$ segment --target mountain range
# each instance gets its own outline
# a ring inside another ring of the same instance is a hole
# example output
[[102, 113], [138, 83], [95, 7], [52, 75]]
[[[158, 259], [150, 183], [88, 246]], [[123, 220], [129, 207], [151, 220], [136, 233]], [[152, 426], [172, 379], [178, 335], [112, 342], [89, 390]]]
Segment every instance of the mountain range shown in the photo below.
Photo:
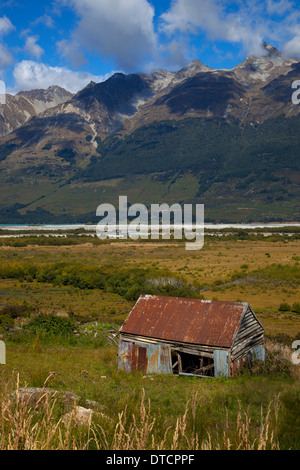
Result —
[[264, 43], [264, 55], [260, 57], [249, 56], [232, 70], [214, 70], [196, 59], [178, 72], [157, 70], [149, 74], [115, 74], [103, 83], [92, 83], [74, 95], [55, 85], [46, 90], [34, 90], [7, 96], [7, 104], [0, 106], [0, 223], [93, 222], [99, 203], [117, 203], [119, 195], [127, 195], [130, 203], [204, 203], [206, 208], [206, 221], [217, 222], [300, 221], [300, 166], [298, 157], [300, 146], [300, 106], [292, 103], [292, 83], [300, 78], [300, 59], [286, 59], [276, 48]]

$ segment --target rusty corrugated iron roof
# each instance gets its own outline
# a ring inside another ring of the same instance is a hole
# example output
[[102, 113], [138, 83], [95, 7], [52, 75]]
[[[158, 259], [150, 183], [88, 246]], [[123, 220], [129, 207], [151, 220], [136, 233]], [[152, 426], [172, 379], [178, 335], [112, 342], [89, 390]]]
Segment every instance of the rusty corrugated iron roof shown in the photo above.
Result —
[[248, 307], [247, 303], [241, 303], [180, 298], [143, 295], [139, 299], [127, 319], [120, 332], [135, 335], [171, 341], [229, 348], [232, 344], [235, 336], [239, 328], [242, 318]]

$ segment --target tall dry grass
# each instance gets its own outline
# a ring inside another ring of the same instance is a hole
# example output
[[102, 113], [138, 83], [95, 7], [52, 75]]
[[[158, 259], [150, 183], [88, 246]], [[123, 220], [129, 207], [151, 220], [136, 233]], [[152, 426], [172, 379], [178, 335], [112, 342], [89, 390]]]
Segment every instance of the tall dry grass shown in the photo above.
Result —
[[89, 427], [82, 432], [76, 432], [78, 427], [78, 422], [75, 403], [74, 406], [73, 420], [63, 425], [62, 418], [58, 419], [55, 412], [57, 401], [56, 393], [51, 393], [46, 389], [47, 379], [39, 398], [32, 404], [29, 393], [20, 393], [19, 380], [18, 375], [15, 393], [0, 403], [0, 450], [84, 450], [88, 448], [91, 442], [90, 435], [91, 429]]
[[200, 440], [196, 427], [198, 397], [196, 395], [187, 403], [184, 414], [177, 417], [175, 426], [169, 427], [162, 432], [157, 423], [156, 417], [152, 415], [150, 399], [146, 402], [144, 389], [142, 395], [138, 414], [129, 416], [127, 407], [119, 412], [116, 422], [110, 426], [98, 419], [90, 420], [84, 427], [77, 418], [75, 402], [72, 419], [66, 422], [62, 416], [58, 418], [56, 409], [57, 397], [55, 393], [50, 393], [46, 388], [46, 382], [40, 396], [33, 405], [27, 394], [20, 393], [18, 377], [15, 393], [2, 401], [0, 405], [0, 450], [85, 450], [89, 449], [108, 450], [123, 450], [128, 451], [135, 450], [219, 450], [223, 449], [232, 450], [256, 450], [279, 449], [279, 445], [276, 439], [276, 424], [278, 417], [279, 405], [279, 397], [269, 404], [265, 414], [261, 411], [261, 421], [259, 429], [252, 425], [248, 412], [243, 412], [240, 402], [234, 426], [228, 422], [228, 412], [225, 421], [225, 428], [220, 434], [209, 431], [205, 439]]
[[[158, 450], [252, 450], [279, 450], [279, 445], [275, 438], [274, 420], [278, 421], [279, 397], [269, 403], [266, 416], [261, 409], [261, 423], [258, 436], [254, 437], [251, 428], [251, 420], [248, 413], [242, 411], [240, 402], [234, 430], [229, 426], [227, 414], [226, 423], [226, 428], [221, 435], [214, 436], [211, 432], [207, 432], [207, 438], [200, 442], [199, 436], [195, 431], [195, 421], [197, 409], [197, 397], [193, 397], [191, 401], [186, 406], [185, 413], [177, 418], [175, 429], [167, 428], [162, 439], [155, 432], [155, 418], [151, 418], [151, 405], [149, 399], [147, 408], [145, 402], [145, 392], [143, 392], [140, 408], [140, 416], [134, 417], [132, 421], [128, 420], [126, 409], [119, 414], [119, 419], [114, 431], [113, 437], [110, 441], [104, 428], [100, 426], [102, 435], [101, 448], [107, 450], [143, 450], [147, 449]], [[192, 427], [190, 423], [190, 417], [192, 421]]]

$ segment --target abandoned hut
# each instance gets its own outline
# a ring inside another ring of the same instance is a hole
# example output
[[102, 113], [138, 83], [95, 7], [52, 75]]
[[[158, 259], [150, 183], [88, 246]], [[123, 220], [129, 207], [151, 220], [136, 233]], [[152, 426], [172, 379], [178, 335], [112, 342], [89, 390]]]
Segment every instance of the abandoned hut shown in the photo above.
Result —
[[203, 377], [232, 377], [246, 363], [249, 367], [256, 360], [265, 360], [264, 335], [264, 329], [248, 303], [241, 303], [165, 297], [143, 295], [139, 299], [120, 330], [119, 361], [119, 369], [128, 372], [140, 371], [146, 374], [169, 374], [192, 375]]

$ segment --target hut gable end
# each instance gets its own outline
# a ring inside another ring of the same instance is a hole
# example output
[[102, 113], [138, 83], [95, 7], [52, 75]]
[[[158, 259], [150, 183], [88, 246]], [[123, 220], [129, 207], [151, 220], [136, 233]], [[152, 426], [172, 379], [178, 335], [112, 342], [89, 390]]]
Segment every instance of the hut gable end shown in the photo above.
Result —
[[233, 360], [246, 353], [257, 346], [264, 343], [264, 329], [249, 305], [243, 317], [242, 318], [240, 326], [236, 335], [233, 342], [231, 350], [231, 356]]

